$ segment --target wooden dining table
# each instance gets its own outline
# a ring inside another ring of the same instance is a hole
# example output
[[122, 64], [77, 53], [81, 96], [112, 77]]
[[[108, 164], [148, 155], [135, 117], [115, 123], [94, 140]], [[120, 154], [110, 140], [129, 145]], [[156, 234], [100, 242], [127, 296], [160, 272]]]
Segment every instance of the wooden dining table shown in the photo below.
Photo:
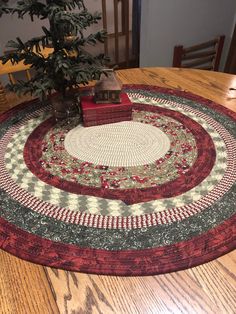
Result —
[[[236, 307], [236, 282], [235, 278], [236, 262], [236, 255], [234, 251], [208, 263], [189, 269], [162, 275], [142, 277], [122, 277], [84, 274], [46, 267], [28, 262], [15, 257], [4, 251], [0, 251], [0, 313], [34, 314], [47, 313], [85, 313], [102, 313], [106, 314], [113, 313], [128, 313], [132, 314], [141, 313], [235, 313]], [[145, 84], [181, 90], [193, 93], [212, 100], [236, 112], [236, 76], [223, 73], [200, 70], [171, 68], [137, 68], [117, 71], [118, 75], [124, 84]]]

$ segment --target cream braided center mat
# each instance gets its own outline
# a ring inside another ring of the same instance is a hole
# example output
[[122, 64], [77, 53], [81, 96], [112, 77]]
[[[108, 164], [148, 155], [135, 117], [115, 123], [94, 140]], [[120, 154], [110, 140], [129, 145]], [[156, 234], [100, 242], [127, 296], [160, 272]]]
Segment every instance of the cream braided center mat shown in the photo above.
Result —
[[136, 166], [149, 164], [164, 156], [170, 148], [170, 140], [166, 134], [156, 127], [138, 122], [130, 121], [126, 121], [122, 122], [84, 128], [80, 125], [70, 131], [65, 138], [65, 148], [69, 154], [81, 160], [100, 165], [119, 167]]

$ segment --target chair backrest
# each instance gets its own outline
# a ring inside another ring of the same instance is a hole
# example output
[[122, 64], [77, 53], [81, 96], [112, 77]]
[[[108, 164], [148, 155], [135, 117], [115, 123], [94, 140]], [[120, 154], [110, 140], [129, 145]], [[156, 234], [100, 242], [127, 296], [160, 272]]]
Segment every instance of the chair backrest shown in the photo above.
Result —
[[[15, 74], [20, 72], [24, 72], [24, 76], [25, 74], [28, 81], [31, 77], [29, 70], [30, 66], [27, 66], [22, 63], [24, 62], [21, 62], [13, 66], [9, 60], [6, 64], [2, 64], [0, 60], [0, 76], [3, 75], [7, 75], [11, 84], [15, 84], [16, 83], [16, 79], [14, 75]], [[0, 112], [4, 111], [15, 105], [20, 102], [19, 101], [19, 97], [15, 96], [13, 96], [13, 93], [6, 92], [6, 91], [4, 87], [0, 80]]]
[[[130, 4], [133, 2], [129, 0], [117, 0], [109, 1], [109, 11], [113, 12], [113, 19], [114, 25], [112, 31], [109, 31], [108, 19], [108, 15], [107, 0], [102, 0], [102, 9], [103, 25], [103, 29], [107, 31], [107, 37], [104, 43], [104, 49], [105, 55], [109, 56], [112, 60], [110, 65], [116, 65], [120, 68], [126, 68], [138, 65], [138, 60], [137, 56], [133, 56], [131, 47], [132, 39], [132, 31], [130, 28]], [[112, 57], [113, 53], [114, 49], [114, 58]], [[113, 6], [111, 10], [110, 5]], [[136, 35], [139, 36], [139, 34]]]
[[[22, 72], [28, 81], [29, 80], [31, 79], [30, 69], [30, 65], [25, 65], [22, 60], [16, 64], [12, 64], [10, 60], [4, 64], [0, 60], [0, 76], [7, 75], [11, 84], [16, 84], [17, 80], [15, 76], [17, 72], [18, 73]], [[31, 99], [32, 97], [28, 95], [20, 97], [13, 93], [6, 92], [0, 78], [0, 112], [2, 112], [23, 101], [25, 101]], [[45, 56], [49, 54], [52, 50], [52, 48], [46, 48], [42, 51]]]
[[193, 68], [209, 70], [218, 71], [224, 42], [225, 36], [220, 36], [214, 39], [200, 44], [185, 48], [181, 45], [174, 47], [173, 62], [172, 66], [174, 67], [189, 68]]
[[8, 101], [6, 96], [6, 92], [1, 82], [0, 83], [0, 112], [5, 111], [8, 107]]

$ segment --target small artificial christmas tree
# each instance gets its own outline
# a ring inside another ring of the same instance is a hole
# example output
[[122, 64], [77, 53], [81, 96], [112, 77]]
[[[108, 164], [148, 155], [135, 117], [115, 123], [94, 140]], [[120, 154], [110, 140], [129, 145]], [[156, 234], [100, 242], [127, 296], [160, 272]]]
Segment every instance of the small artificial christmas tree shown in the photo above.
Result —
[[[35, 76], [28, 82], [20, 81], [16, 84], [8, 87], [16, 93], [30, 93], [39, 97], [43, 100], [55, 90], [61, 95], [62, 101], [70, 94], [72, 89], [77, 87], [81, 84], [86, 85], [90, 80], [99, 79], [106, 59], [103, 54], [93, 56], [86, 51], [86, 45], [95, 45], [98, 41], [103, 42], [105, 37], [105, 31], [100, 31], [86, 37], [83, 32], [90, 26], [101, 19], [101, 15], [97, 13], [93, 14], [89, 13], [85, 6], [84, 0], [58, 0], [54, 1], [48, 0], [44, 1], [30, 0], [22, 0], [17, 2], [14, 8], [7, 6], [7, 0], [0, 0], [0, 16], [3, 14], [17, 14], [21, 19], [28, 14], [33, 22], [35, 18], [48, 19], [49, 23], [49, 27], [42, 26], [43, 36], [35, 37], [23, 43], [18, 36], [15, 41], [12, 40], [8, 42], [7, 47], [15, 50], [0, 58], [4, 64], [10, 60], [13, 64], [23, 60], [24, 64], [29, 65], [35, 70]], [[46, 47], [52, 47], [54, 51], [47, 56], [42, 54], [42, 50]]]

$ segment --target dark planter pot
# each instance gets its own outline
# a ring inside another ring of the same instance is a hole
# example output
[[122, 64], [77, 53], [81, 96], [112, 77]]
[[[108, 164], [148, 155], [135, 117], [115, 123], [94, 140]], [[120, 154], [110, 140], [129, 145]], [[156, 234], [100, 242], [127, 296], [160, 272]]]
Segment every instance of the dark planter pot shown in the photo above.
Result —
[[81, 112], [80, 101], [80, 97], [78, 91], [68, 91], [65, 96], [59, 93], [55, 94], [50, 97], [50, 102], [52, 106], [53, 114], [54, 118], [55, 117], [56, 121], [63, 120], [68, 120], [69, 123], [70, 118], [77, 117], [80, 121], [82, 116]]

